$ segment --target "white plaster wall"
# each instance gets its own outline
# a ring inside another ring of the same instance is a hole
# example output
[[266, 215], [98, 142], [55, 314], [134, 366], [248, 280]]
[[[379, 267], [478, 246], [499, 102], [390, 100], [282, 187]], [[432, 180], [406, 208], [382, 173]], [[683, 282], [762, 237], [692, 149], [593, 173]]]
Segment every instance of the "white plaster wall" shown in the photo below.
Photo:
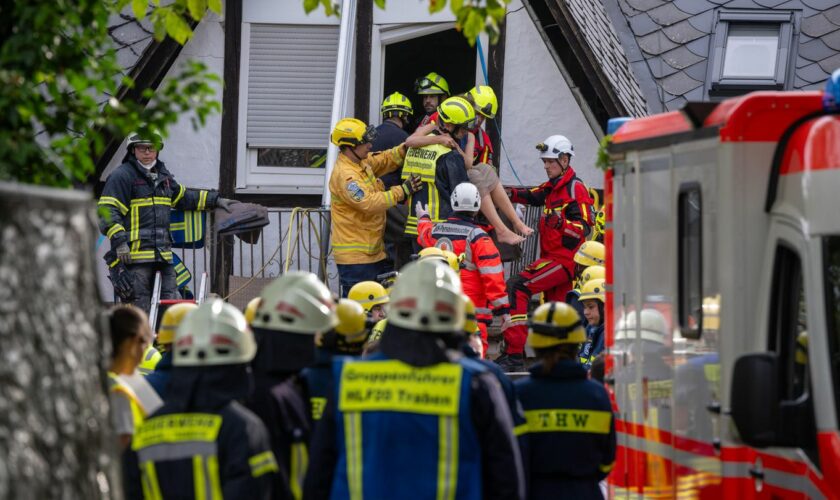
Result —
[[[573, 143], [576, 152], [571, 165], [589, 187], [603, 188], [603, 173], [594, 167], [598, 144], [598, 139], [590, 127], [531, 19], [519, 0], [513, 0], [508, 6], [502, 112], [503, 119], [502, 138], [505, 149], [521, 181], [526, 185], [535, 185], [543, 182], [547, 179], [535, 146], [550, 135], [559, 134], [567, 136]], [[502, 182], [506, 184], [519, 184], [512, 172], [504, 152], [500, 151], [500, 166]]]

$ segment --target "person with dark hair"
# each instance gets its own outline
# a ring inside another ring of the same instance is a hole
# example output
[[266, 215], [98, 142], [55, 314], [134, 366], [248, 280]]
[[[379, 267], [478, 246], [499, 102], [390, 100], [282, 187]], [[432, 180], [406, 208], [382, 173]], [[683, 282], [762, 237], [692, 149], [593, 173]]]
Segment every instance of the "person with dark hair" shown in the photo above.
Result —
[[528, 378], [517, 380], [515, 386], [526, 417], [524, 456], [523, 461], [528, 472], [528, 496], [532, 499], [599, 499], [603, 498], [599, 483], [613, 469], [616, 452], [616, 435], [614, 418], [608, 393], [602, 385], [587, 378], [587, 371], [578, 361], [579, 345], [587, 339], [580, 317], [572, 307], [562, 302], [548, 302], [536, 308], [529, 322], [528, 343], [535, 351], [539, 361], [531, 370]]
[[580, 301], [584, 310], [583, 314], [587, 323], [586, 328], [587, 339], [581, 350], [580, 360], [583, 365], [589, 368], [593, 361], [604, 349], [605, 343], [604, 330], [605, 279], [591, 279], [581, 288]]

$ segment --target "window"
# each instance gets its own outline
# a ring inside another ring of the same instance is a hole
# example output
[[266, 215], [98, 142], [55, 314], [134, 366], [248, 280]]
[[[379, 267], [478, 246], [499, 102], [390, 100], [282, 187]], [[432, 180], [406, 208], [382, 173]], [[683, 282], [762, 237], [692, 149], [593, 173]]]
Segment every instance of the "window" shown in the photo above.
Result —
[[834, 390], [835, 406], [840, 412], [840, 236], [832, 236], [824, 239], [823, 256], [824, 260], [825, 294], [826, 319], [830, 361]]
[[701, 336], [702, 316], [702, 229], [701, 194], [699, 185], [687, 185], [682, 188], [678, 200], [678, 275], [679, 297], [678, 310], [680, 329], [683, 338], [697, 339]]
[[794, 14], [786, 11], [720, 11], [714, 39], [709, 90], [710, 95], [730, 96], [762, 89], [783, 89], [787, 87], [789, 61], [792, 41]]

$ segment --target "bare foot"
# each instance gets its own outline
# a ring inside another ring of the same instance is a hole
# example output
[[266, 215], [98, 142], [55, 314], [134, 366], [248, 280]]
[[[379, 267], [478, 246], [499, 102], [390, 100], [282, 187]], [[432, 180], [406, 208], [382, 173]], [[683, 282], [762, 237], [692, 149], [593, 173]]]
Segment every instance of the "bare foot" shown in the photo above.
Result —
[[504, 232], [497, 230], [497, 238], [499, 242], [505, 243], [511, 245], [517, 245], [524, 241], [524, 238], [509, 230], [505, 230]]
[[520, 222], [520, 223], [516, 224], [515, 230], [520, 234], [525, 237], [528, 237], [532, 235], [534, 231], [532, 228]]

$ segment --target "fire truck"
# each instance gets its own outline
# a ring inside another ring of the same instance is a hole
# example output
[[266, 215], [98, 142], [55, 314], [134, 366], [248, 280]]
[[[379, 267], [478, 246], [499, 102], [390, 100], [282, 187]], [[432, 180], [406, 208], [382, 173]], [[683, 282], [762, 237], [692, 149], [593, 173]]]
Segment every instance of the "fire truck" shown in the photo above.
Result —
[[608, 150], [612, 162], [605, 181], [607, 280], [606, 318], [607, 380], [614, 397], [619, 448], [615, 469], [608, 480], [612, 498], [840, 498], [840, 162], [840, 70], [829, 81], [824, 92], [757, 92], [716, 103], [689, 103], [681, 110], [625, 121], [614, 134]]

